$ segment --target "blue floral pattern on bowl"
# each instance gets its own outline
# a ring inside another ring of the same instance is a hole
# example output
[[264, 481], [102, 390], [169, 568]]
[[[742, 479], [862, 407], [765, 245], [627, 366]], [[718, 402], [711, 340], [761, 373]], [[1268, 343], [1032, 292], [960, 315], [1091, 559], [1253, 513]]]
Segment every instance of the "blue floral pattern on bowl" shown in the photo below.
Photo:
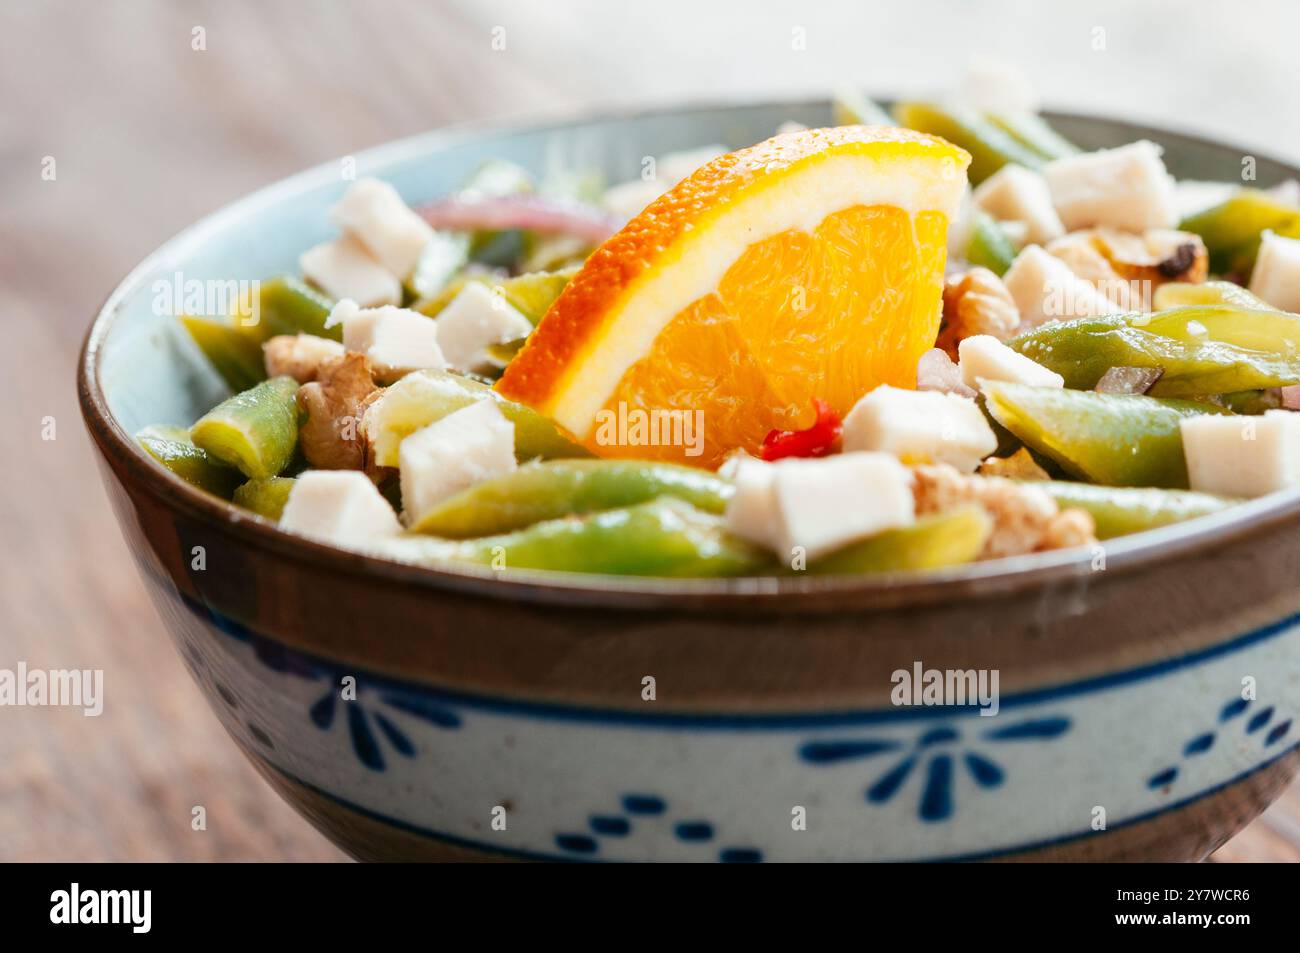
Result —
[[[920, 764], [924, 778], [918, 800], [917, 813], [922, 821], [933, 823], [948, 820], [954, 813], [953, 776], [957, 764], [963, 765], [978, 787], [988, 790], [1000, 787], [1006, 778], [1004, 768], [989, 755], [963, 743], [962, 729], [955, 723], [925, 730], [910, 743], [889, 739], [820, 740], [807, 742], [799, 748], [798, 756], [804, 762], [818, 766], [897, 753], [903, 754], [866, 789], [866, 800], [873, 804], [886, 804], [899, 793]], [[988, 729], [978, 734], [982, 741], [996, 743], [1049, 740], [1061, 737], [1071, 728], [1069, 718], [1059, 716], [1021, 721], [1008, 726]]]
[[[1292, 726], [1292, 718], [1279, 718], [1275, 706], [1269, 705], [1240, 721], [1236, 720], [1246, 714], [1254, 702], [1252, 698], [1238, 697], [1226, 703], [1219, 711], [1217, 722], [1223, 727], [1202, 732], [1187, 741], [1181, 753], [1184, 760], [1198, 757], [1212, 749], [1221, 732], [1226, 731], [1233, 725], [1241, 725], [1240, 731], [1249, 736], [1259, 735], [1261, 748], [1267, 749], [1275, 745], [1288, 735]], [[1179, 764], [1173, 764], [1159, 771], [1148, 779], [1147, 786], [1153, 789], [1168, 789], [1178, 781], [1180, 773]]]
[[[691, 716], [609, 712], [466, 695], [338, 666], [288, 648], [197, 602], [188, 600], [182, 652], [231, 730], [274, 770], [351, 810], [436, 841], [523, 858], [589, 861], [655, 860], [758, 862], [806, 858], [943, 860], [994, 857], [1095, 835], [1082, 816], [1092, 801], [1088, 777], [1109, 777], [1111, 761], [1139, 766], [1128, 790], [1104, 789], [1111, 829], [1167, 811], [1294, 751], [1290, 698], [1219, 704], [1210, 716], [1212, 727], [1188, 733], [1199, 717], [1187, 680], [1238, 679], [1241, 669], [1282, 673], [1296, 662], [1284, 642], [1300, 635], [1297, 624], [1242, 636], [1236, 649], [1140, 673], [1021, 697], [1004, 695], [1000, 715], [986, 720], [972, 710], [888, 708], [821, 715]], [[1142, 715], [1155, 703], [1187, 717], [1143, 724]], [[499, 832], [487, 821], [488, 811], [505, 807], [509, 821]], [[791, 805], [807, 806], [807, 829], [790, 825]], [[344, 700], [342, 679], [355, 677], [355, 698]], [[1114, 748], [1115, 737], [1131, 739], [1129, 751]], [[1250, 757], [1225, 754], [1242, 742]], [[1142, 726], [1125, 735], [1115, 724]]]
[[715, 847], [716, 825], [711, 821], [693, 817], [672, 820], [666, 799], [654, 794], [633, 793], [624, 795], [620, 800], [622, 812], [592, 813], [588, 819], [589, 832], [560, 832], [555, 835], [555, 844], [561, 850], [582, 859], [593, 859], [600, 853], [602, 838], [614, 838], [624, 841], [652, 827], [662, 836], [663, 830], [670, 830], [676, 840], [686, 844], [703, 846], [709, 853], [709, 858], [722, 863], [758, 863], [764, 860], [762, 851], [754, 847], [731, 845]]

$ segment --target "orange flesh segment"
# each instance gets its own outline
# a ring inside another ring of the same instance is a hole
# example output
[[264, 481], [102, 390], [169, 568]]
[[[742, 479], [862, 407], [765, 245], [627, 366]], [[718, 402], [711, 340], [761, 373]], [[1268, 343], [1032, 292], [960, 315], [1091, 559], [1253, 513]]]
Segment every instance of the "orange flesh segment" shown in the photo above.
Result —
[[[857, 206], [828, 217], [814, 233], [786, 232], [752, 246], [728, 271], [716, 293], [695, 301], [660, 333], [651, 352], [633, 365], [603, 408], [616, 415], [620, 407], [701, 410], [705, 450], [700, 458], [679, 460], [714, 467], [736, 446], [755, 454], [770, 429], [800, 429], [811, 424], [813, 415], [807, 394], [819, 396], [843, 416], [865, 392], [879, 383], [914, 388], [917, 355], [933, 345], [939, 325], [947, 223], [941, 212], [923, 212], [914, 220], [899, 208]], [[601, 444], [595, 430], [584, 440], [592, 451], [605, 456], [686, 458], [681, 448]]]
[[[769, 429], [801, 429], [812, 422], [811, 398], [820, 397], [842, 415], [865, 393], [882, 382], [912, 388], [918, 356], [933, 345], [940, 317], [947, 217], [956, 207], [969, 157], [941, 139], [879, 127], [842, 127], [783, 136], [715, 160], [653, 204], [596, 252], [566, 289], [496, 387], [501, 393], [570, 425], [577, 437], [598, 455], [661, 459], [713, 468], [735, 447], [756, 452]], [[701, 425], [705, 452], [679, 445], [612, 441], [600, 422], [623, 419], [635, 412], [687, 412]], [[765, 232], [763, 221], [753, 220], [759, 235], [748, 244], [718, 224], [752, 198], [767, 215], [790, 219], [783, 231]], [[712, 256], [717, 276], [687, 296], [664, 288], [690, 288], [692, 282], [677, 275], [708, 274], [700, 255]], [[831, 190], [864, 198], [834, 207]], [[676, 313], [652, 312], [677, 294]], [[640, 316], [625, 328], [633, 303], [640, 302]], [[670, 286], [646, 284], [672, 275]]]

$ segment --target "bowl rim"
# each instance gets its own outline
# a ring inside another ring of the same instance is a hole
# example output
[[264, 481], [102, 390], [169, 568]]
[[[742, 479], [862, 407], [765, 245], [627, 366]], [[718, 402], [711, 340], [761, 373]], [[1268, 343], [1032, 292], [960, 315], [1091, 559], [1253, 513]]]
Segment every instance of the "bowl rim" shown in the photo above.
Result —
[[[100, 355], [125, 299], [159, 266], [195, 246], [230, 220], [337, 178], [337, 158], [284, 177], [222, 205], [166, 240], [135, 265], [108, 295], [86, 332], [77, 365], [78, 399], [86, 427], [103, 455], [137, 480], [168, 507], [278, 557], [304, 561], [315, 567], [427, 588], [512, 601], [615, 609], [682, 608], [728, 612], [834, 612], [851, 596], [857, 609], [878, 611], [971, 598], [985, 598], [1079, 583], [1093, 576], [1098, 549], [1078, 548], [1005, 558], [921, 574], [755, 576], [708, 579], [621, 576], [530, 570], [502, 572], [479, 566], [422, 567], [347, 550], [281, 530], [275, 523], [195, 488], [150, 458], [110, 412], [100, 377]], [[1267, 532], [1300, 516], [1300, 486], [1236, 505], [1222, 512], [1101, 543], [1106, 576], [1143, 570], [1162, 560], [1194, 557], [1214, 548]], [[763, 107], [795, 109], [826, 106], [828, 99], [710, 101], [580, 113], [528, 123], [505, 120], [467, 121], [387, 142], [352, 154], [359, 166], [391, 163], [491, 135], [559, 131], [581, 123], [600, 123]], [[1048, 110], [1047, 118], [1108, 123], [1161, 143], [1178, 140], [1201, 147], [1231, 150], [1230, 144], [1193, 133], [1103, 116]], [[1252, 149], [1248, 152], [1300, 179], [1300, 167]]]

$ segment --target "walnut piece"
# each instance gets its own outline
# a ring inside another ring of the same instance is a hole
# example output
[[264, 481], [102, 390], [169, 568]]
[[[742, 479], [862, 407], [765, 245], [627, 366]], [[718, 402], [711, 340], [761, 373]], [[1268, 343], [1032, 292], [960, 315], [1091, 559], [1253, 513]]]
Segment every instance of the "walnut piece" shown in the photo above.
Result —
[[1116, 270], [1094, 241], [1095, 230], [1070, 233], [1049, 243], [1046, 248], [1048, 252], [1065, 263], [1075, 275], [1093, 284], [1098, 291], [1123, 311], [1140, 310], [1150, 310], [1150, 289], [1144, 309], [1139, 286], [1134, 286]]
[[1047, 251], [1067, 263], [1076, 274], [1092, 282], [1117, 305], [1127, 310], [1151, 310], [1154, 289], [1167, 282], [1201, 283], [1208, 277], [1208, 252], [1201, 237], [1193, 233], [1169, 229], [1151, 229], [1141, 235], [1108, 228], [1094, 228], [1077, 231], [1049, 243]]
[[983, 507], [993, 520], [993, 530], [979, 558], [989, 559], [1088, 544], [1096, 542], [1094, 521], [1088, 513], [1075, 509], [1061, 511], [1054, 499], [1041, 489], [1000, 477], [964, 475], [951, 466], [939, 464], [912, 467], [917, 516], [946, 511], [965, 503], [974, 502]]
[[278, 335], [271, 338], [262, 345], [266, 372], [269, 377], [289, 376], [304, 384], [317, 379], [322, 364], [342, 356], [345, 352], [343, 344], [329, 339], [307, 334]]
[[983, 476], [994, 476], [1026, 480], [1046, 480], [1050, 478], [1048, 473], [1038, 464], [1026, 448], [1022, 447], [1007, 457], [988, 457], [979, 466], [978, 473]]
[[1038, 548], [1041, 551], [1096, 544], [1097, 540], [1095, 533], [1095, 522], [1092, 516], [1082, 509], [1071, 508], [1060, 511], [1048, 524], [1046, 532]]
[[380, 393], [374, 382], [369, 362], [362, 353], [348, 352], [319, 366], [318, 379], [302, 385], [297, 392], [297, 403], [306, 416], [300, 428], [299, 443], [305, 457], [313, 467], [323, 469], [363, 469], [365, 465], [365, 441], [361, 432], [360, 422], [365, 409]]
[[1198, 234], [1170, 229], [1154, 229], [1139, 235], [1104, 228], [1096, 230], [1096, 244], [1117, 271], [1128, 280], [1150, 280], [1154, 286], [1171, 281], [1198, 283], [1205, 281], [1208, 274], [1208, 252], [1202, 238]]
[[1020, 322], [1020, 315], [1014, 300], [1000, 278], [987, 268], [976, 267], [947, 279], [943, 293], [943, 318], [936, 346], [948, 353], [952, 359], [957, 360], [957, 345], [966, 337], [984, 334], [1003, 340], [1013, 336]]

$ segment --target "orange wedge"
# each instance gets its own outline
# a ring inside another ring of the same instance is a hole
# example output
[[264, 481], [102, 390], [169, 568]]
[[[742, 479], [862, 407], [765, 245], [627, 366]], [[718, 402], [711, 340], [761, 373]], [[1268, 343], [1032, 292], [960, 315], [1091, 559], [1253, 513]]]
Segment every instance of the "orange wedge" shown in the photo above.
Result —
[[866, 392], [881, 383], [913, 388], [917, 359], [934, 344], [940, 318], [947, 225], [962, 200], [969, 154], [937, 137], [891, 127], [850, 126], [790, 133], [715, 159], [661, 197], [596, 250], [564, 290], [498, 383], [497, 391], [554, 419], [598, 455], [649, 458], [713, 467], [735, 447], [756, 453], [770, 429], [798, 430], [813, 422], [812, 397], [820, 397], [842, 415]]

